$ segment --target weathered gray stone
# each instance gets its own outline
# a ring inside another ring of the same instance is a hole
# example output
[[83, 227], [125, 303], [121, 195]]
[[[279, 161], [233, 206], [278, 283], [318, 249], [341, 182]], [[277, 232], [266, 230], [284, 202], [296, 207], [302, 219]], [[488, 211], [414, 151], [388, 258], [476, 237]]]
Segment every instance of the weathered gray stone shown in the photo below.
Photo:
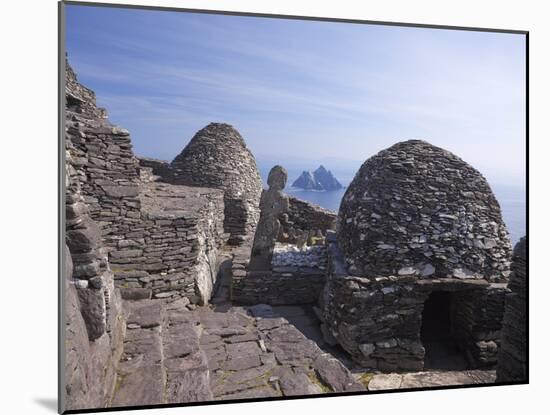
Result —
[[497, 377], [498, 382], [527, 382], [528, 367], [527, 356], [528, 352], [527, 335], [527, 286], [528, 282], [527, 267], [527, 256], [528, 244], [527, 237], [523, 237], [515, 246], [511, 268], [513, 272], [510, 276], [505, 302], [505, 309], [500, 340], [501, 345], [498, 356]]
[[279, 384], [282, 392], [284, 396], [297, 396], [315, 394], [319, 394], [323, 392], [321, 388], [317, 385], [313, 383], [307, 375], [303, 373], [296, 373], [291, 371], [287, 371], [279, 380]]
[[121, 297], [126, 300], [137, 300], [150, 299], [152, 290], [151, 289], [143, 288], [122, 288], [120, 289], [121, 295]]
[[505, 282], [509, 271], [510, 242], [498, 203], [487, 182], [479, 172], [449, 152], [418, 139], [396, 144], [372, 157], [365, 162], [346, 191], [339, 210], [337, 241], [328, 240], [329, 272], [321, 299], [326, 328], [356, 362], [364, 367], [386, 371], [423, 369], [426, 351], [421, 338], [425, 306], [434, 292], [450, 292], [446, 300], [453, 306], [441, 312], [450, 314], [453, 342], [457, 344], [474, 367], [485, 367], [495, 363], [503, 308], [504, 288], [498, 285]]
[[323, 382], [331, 388], [334, 392], [355, 391], [359, 391], [364, 390], [364, 387], [354, 379], [350, 372], [336, 359], [325, 356], [318, 356], [313, 363], [313, 367]]
[[368, 390], [370, 391], [399, 389], [401, 387], [402, 379], [402, 375], [393, 373], [391, 374], [380, 374], [374, 375], [368, 384]]
[[285, 186], [287, 178], [287, 172], [282, 166], [276, 166], [271, 169], [268, 178], [269, 189], [262, 192], [260, 203], [260, 217], [256, 231], [252, 248], [252, 255], [249, 266], [249, 270], [267, 270], [271, 269], [271, 265], [274, 247], [279, 235], [280, 227], [280, 216], [288, 210], [289, 206], [288, 197], [284, 195], [282, 191]]
[[170, 173], [163, 179], [172, 183], [193, 186], [199, 186], [220, 189], [224, 191], [225, 216], [224, 225], [225, 232], [230, 234], [229, 243], [239, 245], [248, 240], [254, 232], [259, 216], [259, 204], [262, 187], [262, 181], [253, 155], [247, 147], [243, 138], [231, 125], [219, 123], [212, 123], [196, 133], [184, 150], [170, 163]]

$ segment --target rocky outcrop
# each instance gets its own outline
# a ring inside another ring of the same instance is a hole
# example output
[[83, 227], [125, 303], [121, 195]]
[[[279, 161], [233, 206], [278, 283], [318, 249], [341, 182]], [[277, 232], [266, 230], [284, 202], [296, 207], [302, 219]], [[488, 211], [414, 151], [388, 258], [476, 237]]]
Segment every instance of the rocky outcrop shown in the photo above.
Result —
[[301, 175], [292, 183], [292, 187], [298, 188], [306, 190], [323, 190], [322, 186], [315, 179], [312, 173], [308, 171], [303, 171]]
[[316, 180], [321, 186], [325, 190], [329, 191], [336, 190], [343, 188], [342, 184], [335, 178], [331, 171], [327, 169], [322, 165], [314, 171], [313, 175]]
[[169, 180], [175, 184], [215, 188], [224, 190], [225, 216], [224, 227], [226, 232], [230, 234], [229, 243], [234, 244], [240, 244], [253, 237], [259, 217], [259, 205], [262, 188], [262, 181], [254, 157], [248, 148], [242, 136], [231, 125], [219, 123], [212, 123], [196, 133], [184, 150], [170, 163], [171, 171]]
[[343, 187], [339, 181], [334, 177], [331, 171], [326, 170], [322, 165], [312, 173], [308, 171], [303, 171], [301, 175], [293, 182], [292, 187], [308, 190], [327, 191], [338, 190]]
[[527, 251], [528, 247], [527, 238], [523, 237], [515, 246], [512, 263], [512, 273], [509, 280], [505, 303], [505, 310], [501, 335], [501, 346], [498, 357], [497, 376], [497, 382], [528, 382], [528, 363], [527, 358], [528, 352], [527, 311], [527, 286], [528, 282], [527, 267]]
[[510, 243], [498, 204], [486, 181], [477, 171], [449, 152], [416, 139], [394, 145], [366, 161], [347, 190], [340, 208], [337, 239], [329, 242], [329, 275], [323, 292], [322, 303], [327, 330], [360, 365], [386, 371], [423, 369], [426, 350], [421, 330], [432, 319], [425, 304], [434, 296], [444, 297], [439, 315], [448, 315], [449, 320], [443, 329], [473, 366], [493, 365], [496, 361], [504, 302], [505, 284], [510, 271]]

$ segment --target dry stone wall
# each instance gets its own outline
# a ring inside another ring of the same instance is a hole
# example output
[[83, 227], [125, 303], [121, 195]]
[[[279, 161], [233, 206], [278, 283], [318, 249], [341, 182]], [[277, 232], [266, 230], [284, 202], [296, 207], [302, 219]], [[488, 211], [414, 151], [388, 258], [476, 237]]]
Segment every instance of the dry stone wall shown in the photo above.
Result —
[[121, 240], [127, 239], [127, 234], [140, 224], [139, 179], [138, 163], [133, 154], [129, 131], [112, 125], [108, 120], [106, 111], [96, 106], [94, 92], [79, 83], [71, 67], [67, 64], [66, 101], [66, 139], [72, 142], [71, 155], [73, 165], [77, 173], [76, 178], [79, 182], [84, 200], [88, 207], [91, 218], [99, 224], [102, 232], [102, 239], [107, 246], [116, 248]]
[[186, 297], [193, 303], [206, 304], [210, 298], [217, 274], [218, 266], [218, 253], [226, 239], [223, 229], [223, 193], [215, 189], [195, 188], [152, 182], [143, 185], [140, 197], [142, 208], [142, 227], [134, 229], [136, 243], [127, 243], [125, 249], [112, 253], [111, 261], [116, 271], [115, 279], [124, 297], [134, 299], [157, 298], [171, 300]]
[[452, 320], [454, 341], [473, 367], [485, 367], [496, 363], [502, 317], [504, 306], [505, 284], [488, 282], [482, 279], [462, 280], [455, 278], [418, 279], [411, 276], [394, 276], [371, 279], [353, 276], [347, 272], [344, 259], [335, 240], [329, 242], [329, 273], [321, 298], [321, 307], [323, 311], [323, 330], [328, 332], [328, 337], [341, 345], [357, 363], [365, 367], [386, 371], [424, 370], [425, 349], [421, 339], [422, 317], [425, 302], [433, 291], [450, 292], [453, 303], [453, 313]]
[[337, 237], [329, 243], [329, 274], [322, 298], [325, 329], [360, 365], [386, 371], [397, 370], [418, 370], [423, 368], [425, 351], [421, 336], [425, 303], [433, 292], [446, 292], [451, 303], [451, 322], [454, 339], [473, 366], [484, 366], [496, 363], [504, 303], [505, 286], [510, 270], [510, 243], [497, 201], [485, 179], [473, 168], [449, 152], [417, 139], [396, 144], [365, 161], [346, 192], [339, 211]]
[[259, 205], [262, 188], [262, 181], [254, 157], [246, 145], [244, 140], [237, 130], [228, 124], [212, 123], [196, 133], [184, 150], [171, 162], [169, 180], [175, 184], [223, 189], [224, 193], [225, 213], [224, 230], [230, 234], [229, 243], [238, 245], [253, 237], [259, 217]]
[[64, 382], [64, 403], [66, 409], [81, 409], [101, 407], [107, 404], [115, 384], [117, 367], [122, 348], [125, 326], [125, 317], [122, 308], [120, 295], [114, 286], [113, 277], [101, 238], [99, 225], [90, 217], [87, 205], [81, 193], [80, 182], [77, 178], [78, 172], [74, 165], [71, 138], [67, 137], [66, 144], [66, 237], [64, 278], [65, 290], [64, 302], [65, 328], [64, 355], [65, 359]]
[[[155, 298], [169, 300], [186, 297], [195, 303], [204, 303], [209, 299], [217, 271], [217, 251], [227, 238], [219, 224], [223, 223], [225, 209], [223, 191], [153, 183], [155, 175], [163, 172], [162, 162], [152, 159], [141, 166], [133, 153], [131, 141], [128, 131], [112, 125], [108, 120], [106, 111], [96, 106], [94, 93], [79, 83], [72, 69], [67, 65], [66, 99], [66, 134], [67, 150], [73, 172], [73, 179], [78, 186], [83, 200], [80, 208], [84, 205], [99, 234], [90, 228], [90, 237], [106, 247], [117, 287], [121, 288], [125, 299]], [[97, 268], [103, 265], [96, 260], [88, 266]], [[76, 267], [74, 273], [90, 272]], [[157, 198], [156, 203], [150, 203], [152, 198]]]
[[335, 212], [323, 208], [306, 201], [290, 196], [289, 197], [289, 207], [286, 219], [281, 221], [282, 228], [278, 238], [279, 242], [297, 243], [300, 238], [304, 236], [306, 240], [311, 235], [325, 237], [327, 230], [334, 230], [336, 226], [337, 216]]
[[326, 280], [326, 269], [318, 264], [286, 265], [275, 266], [268, 270], [252, 271], [247, 270], [250, 257], [249, 248], [244, 247], [236, 250], [233, 257], [232, 272], [231, 300], [239, 304], [261, 304], [281, 305], [304, 304], [313, 304], [317, 302]]
[[497, 382], [526, 382], [528, 378], [528, 367], [527, 356], [528, 352], [527, 311], [527, 238], [523, 237], [515, 246], [512, 264], [512, 272], [508, 286], [509, 291], [506, 295], [504, 316], [501, 340], [501, 346], [498, 359], [497, 376]]

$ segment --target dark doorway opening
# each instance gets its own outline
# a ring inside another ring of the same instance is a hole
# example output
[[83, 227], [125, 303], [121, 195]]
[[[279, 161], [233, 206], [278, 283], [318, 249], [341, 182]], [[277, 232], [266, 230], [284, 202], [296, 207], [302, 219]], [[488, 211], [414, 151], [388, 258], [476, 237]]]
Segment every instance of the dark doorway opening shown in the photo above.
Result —
[[429, 296], [424, 305], [422, 317], [421, 340], [426, 351], [424, 363], [424, 369], [461, 370], [467, 369], [468, 365], [467, 361], [461, 352], [459, 346], [453, 336], [453, 318], [456, 305], [452, 293], [443, 291], [434, 291]]

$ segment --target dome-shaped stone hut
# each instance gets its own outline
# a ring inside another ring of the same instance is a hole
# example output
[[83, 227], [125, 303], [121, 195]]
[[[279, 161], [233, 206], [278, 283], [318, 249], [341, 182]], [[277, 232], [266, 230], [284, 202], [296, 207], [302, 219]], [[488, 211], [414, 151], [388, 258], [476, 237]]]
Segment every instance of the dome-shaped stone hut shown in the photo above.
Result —
[[225, 211], [224, 230], [230, 234], [229, 243], [238, 244], [253, 237], [254, 232], [259, 218], [259, 203], [263, 185], [254, 157], [247, 147], [243, 138], [236, 129], [230, 125], [222, 123], [212, 123], [196, 133], [184, 150], [171, 162], [171, 169], [172, 181], [177, 184], [223, 189], [224, 193]]
[[337, 240], [331, 250], [331, 270], [324, 293], [324, 308], [327, 326], [342, 346], [361, 364], [382, 370], [419, 369], [440, 364], [433, 361], [430, 348], [440, 349], [458, 344], [460, 356], [453, 356], [449, 349], [448, 361], [462, 359], [466, 367], [495, 364], [504, 300], [505, 284], [509, 274], [511, 246], [498, 203], [487, 182], [480, 173], [452, 153], [418, 139], [399, 143], [375, 155], [363, 164], [343, 197], [339, 212]]

